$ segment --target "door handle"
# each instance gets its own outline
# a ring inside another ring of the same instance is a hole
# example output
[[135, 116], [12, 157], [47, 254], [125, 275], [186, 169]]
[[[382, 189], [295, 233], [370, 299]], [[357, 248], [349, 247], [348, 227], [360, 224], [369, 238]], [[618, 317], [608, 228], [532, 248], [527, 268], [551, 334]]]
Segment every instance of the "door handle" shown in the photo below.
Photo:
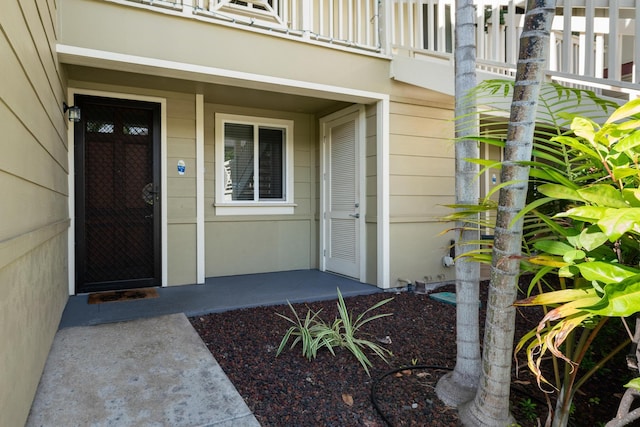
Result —
[[354, 213], [356, 214], [350, 214], [348, 215], [354, 218], [359, 218], [360, 216], [360, 214], [358, 213]]

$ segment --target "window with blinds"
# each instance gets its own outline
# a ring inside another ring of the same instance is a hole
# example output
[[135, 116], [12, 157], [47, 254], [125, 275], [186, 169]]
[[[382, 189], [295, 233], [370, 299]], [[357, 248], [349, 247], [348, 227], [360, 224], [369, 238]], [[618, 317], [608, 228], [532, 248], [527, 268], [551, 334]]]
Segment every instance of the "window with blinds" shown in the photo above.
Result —
[[217, 163], [216, 205], [244, 206], [245, 207], [293, 203], [293, 166], [292, 162], [293, 152], [291, 136], [293, 132], [293, 121], [222, 114], [216, 114], [216, 156], [225, 160]]

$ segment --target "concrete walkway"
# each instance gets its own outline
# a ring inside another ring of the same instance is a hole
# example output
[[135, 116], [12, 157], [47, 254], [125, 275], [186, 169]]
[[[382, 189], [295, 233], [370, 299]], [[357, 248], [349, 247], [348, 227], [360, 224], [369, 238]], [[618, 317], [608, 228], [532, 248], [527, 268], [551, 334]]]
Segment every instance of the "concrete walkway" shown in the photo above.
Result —
[[70, 297], [49, 355], [27, 423], [28, 427], [55, 427], [94, 426], [249, 427], [260, 425], [189, 322], [186, 317], [247, 307], [337, 298], [337, 287], [345, 297], [380, 292], [377, 288], [342, 277], [313, 270], [287, 272], [212, 278], [205, 284], [163, 288], [158, 288], [159, 298], [99, 304], [87, 304], [87, 294]]
[[196, 426], [251, 427], [260, 425], [183, 313], [159, 317], [87, 327], [74, 327], [61, 330], [56, 335], [27, 423], [27, 427], [118, 426], [153, 426], [192, 427]]

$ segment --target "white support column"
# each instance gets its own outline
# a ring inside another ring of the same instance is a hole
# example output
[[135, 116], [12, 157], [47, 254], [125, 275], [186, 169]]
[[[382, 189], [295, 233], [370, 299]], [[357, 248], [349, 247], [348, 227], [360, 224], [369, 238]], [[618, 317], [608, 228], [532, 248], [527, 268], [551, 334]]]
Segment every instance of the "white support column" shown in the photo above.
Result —
[[388, 97], [377, 102], [376, 109], [376, 133], [377, 180], [377, 286], [386, 289], [390, 287], [390, 230], [389, 223], [390, 219], [389, 208], [390, 199], [389, 194], [389, 115], [390, 107]]
[[409, 45], [411, 49], [416, 48], [415, 39], [415, 31], [414, 8], [414, 0], [409, 0], [407, 6], [408, 10], [407, 11], [407, 23], [408, 31]]
[[428, 40], [428, 44], [427, 49], [431, 51], [435, 51], [436, 49], [435, 40], [437, 32], [435, 27], [435, 23], [434, 6], [435, 5], [434, 0], [429, 0], [428, 5], [428, 12], [427, 16], [428, 16], [427, 22]]
[[550, 71], [558, 71], [558, 65], [557, 44], [556, 33], [551, 30], [549, 40], [550, 45], [549, 54], [549, 62], [548, 67]]
[[621, 58], [619, 34], [618, 28], [619, 20], [619, 7], [618, 0], [610, 0], [609, 7], [609, 19], [610, 25], [609, 30], [607, 55], [608, 57], [608, 79], [621, 81]]
[[193, 11], [195, 7], [197, 4], [197, 0], [182, 0], [182, 13], [185, 15], [189, 16], [193, 15]]
[[368, 15], [363, 15], [362, 1], [357, 1], [355, 9], [355, 26], [354, 30], [355, 36], [353, 39], [354, 43], [363, 44], [363, 41], [366, 40], [366, 36], [363, 31], [366, 31], [366, 27], [363, 22]]
[[571, 23], [572, 19], [572, 0], [565, 0], [563, 6], [563, 29], [561, 69], [559, 70], [565, 73], [573, 73], [573, 67], [572, 60], [573, 56], [572, 51], [572, 27]]
[[389, 55], [391, 54], [392, 34], [392, 21], [393, 15], [392, 8], [393, 6], [391, 0], [383, 0], [380, 2], [379, 19], [380, 45], [381, 45], [382, 53]]
[[417, 11], [416, 13], [417, 17], [417, 33], [416, 38], [417, 36], [416, 48], [423, 49], [427, 47], [424, 44], [424, 25], [425, 23], [423, 18], [424, 2], [423, 0], [418, 0], [416, 5]]
[[396, 6], [391, 7], [397, 7], [396, 17], [394, 22], [398, 29], [398, 38], [396, 41], [400, 46], [405, 47], [405, 33], [406, 29], [404, 11], [404, 0], [398, 0], [394, 2]]
[[585, 33], [579, 33], [578, 56], [578, 75], [585, 75], [585, 67], [586, 45], [586, 38]]
[[353, 1], [349, 0], [347, 2], [347, 38], [350, 42], [355, 40], [354, 33], [355, 35], [354, 26], [354, 18]]
[[[338, 0], [338, 6], [337, 4], [338, 9], [337, 13], [338, 31], [338, 37], [341, 41], [345, 39], [344, 28], [345, 22], [344, 17], [343, 4], [343, 0]], [[329, 17], [333, 20], [333, 16]]]
[[[361, 23], [364, 27], [364, 43], [368, 46], [372, 46], [372, 40], [376, 39], [372, 35], [372, 27], [374, 32], [378, 26], [376, 21], [373, 18], [371, 21]], [[365, 1], [365, 17], [369, 18], [372, 14], [371, 13], [371, 5], [370, 1]]]
[[318, 27], [316, 32], [321, 35], [325, 35], [325, 30], [324, 26], [325, 18], [325, 13], [324, 0], [318, 0]]
[[486, 53], [485, 46], [484, 27], [485, 19], [484, 8], [484, 4], [481, 0], [477, 5], [476, 12], [476, 57], [479, 59], [488, 59]]
[[491, 60], [499, 62], [503, 62], [503, 58], [500, 58], [501, 47], [500, 26], [500, 5], [495, 1], [492, 5], [490, 38], [491, 42]]
[[589, 76], [594, 76], [594, 36], [595, 38], [594, 32], [595, 10], [593, 0], [587, 0], [586, 4], [585, 19], [585, 36], [584, 51], [585, 55], [582, 61], [584, 64], [584, 75]]
[[437, 5], [438, 36], [438, 41], [437, 52], [446, 52], [446, 24], [445, 3], [441, 0]]
[[331, 39], [335, 38], [334, 29], [334, 21], [333, 17], [334, 11], [333, 1], [331, 0], [328, 3], [328, 13], [327, 17], [328, 23], [328, 32], [327, 37], [328, 35]]
[[195, 98], [196, 116], [196, 167], [197, 171], [196, 180], [196, 254], [197, 284], [205, 284], [205, 189], [204, 191], [205, 175], [204, 140], [204, 94], [196, 94]]
[[517, 61], [518, 54], [517, 50], [518, 42], [518, 36], [516, 26], [516, 10], [514, 1], [510, 0], [508, 4], [508, 10], [506, 26], [506, 63], [515, 65]]
[[[455, 11], [455, 1], [452, 3], [450, 3], [450, 13], [451, 21], [450, 32], [449, 36], [451, 41], [451, 52], [449, 53], [453, 53], [455, 49], [455, 36], [456, 38], [455, 31], [456, 16]], [[445, 51], [446, 49], [446, 42], [445, 44]]]
[[313, 5], [312, 0], [302, 0], [302, 11], [301, 13], [302, 17], [301, 28], [304, 32], [303, 37], [308, 40], [312, 31], [313, 15]]
[[595, 64], [594, 77], [599, 78], [603, 78], [604, 62], [604, 34], [596, 34], [595, 39]]

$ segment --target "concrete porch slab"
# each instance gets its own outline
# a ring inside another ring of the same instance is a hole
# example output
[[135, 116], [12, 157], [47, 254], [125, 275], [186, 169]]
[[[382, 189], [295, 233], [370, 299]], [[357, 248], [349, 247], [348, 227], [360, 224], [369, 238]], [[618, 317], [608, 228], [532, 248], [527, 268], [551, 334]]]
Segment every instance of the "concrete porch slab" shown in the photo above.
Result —
[[26, 425], [30, 427], [41, 426], [171, 426], [252, 427], [260, 425], [183, 313], [164, 316], [95, 326], [75, 327], [58, 330]]

